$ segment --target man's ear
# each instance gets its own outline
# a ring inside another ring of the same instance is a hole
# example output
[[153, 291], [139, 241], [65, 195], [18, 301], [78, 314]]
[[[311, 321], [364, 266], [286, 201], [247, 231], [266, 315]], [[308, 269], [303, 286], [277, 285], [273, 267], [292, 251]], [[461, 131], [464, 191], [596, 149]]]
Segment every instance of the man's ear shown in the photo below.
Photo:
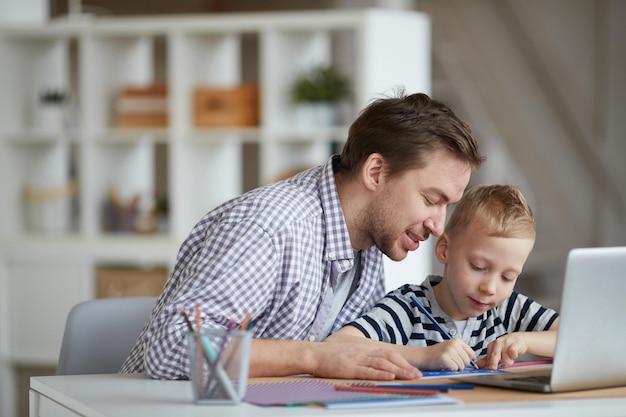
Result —
[[374, 153], [369, 155], [369, 156], [364, 163], [361, 172], [363, 182], [365, 186], [368, 190], [375, 191], [379, 187], [384, 169], [385, 162], [383, 156], [377, 153]]
[[449, 245], [450, 237], [444, 232], [437, 240], [435, 247], [435, 255], [438, 260], [441, 264], [447, 264]]

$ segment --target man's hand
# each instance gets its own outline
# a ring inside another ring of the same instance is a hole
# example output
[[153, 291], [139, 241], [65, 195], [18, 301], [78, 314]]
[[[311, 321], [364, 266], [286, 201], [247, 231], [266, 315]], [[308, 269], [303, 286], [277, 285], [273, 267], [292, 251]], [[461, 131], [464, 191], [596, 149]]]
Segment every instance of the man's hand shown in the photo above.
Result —
[[422, 376], [421, 372], [398, 353], [384, 347], [374, 346], [364, 343], [317, 343], [315, 347], [316, 366], [312, 372], [315, 376], [331, 378], [377, 380], [389, 380], [400, 379], [407, 380], [416, 379]]

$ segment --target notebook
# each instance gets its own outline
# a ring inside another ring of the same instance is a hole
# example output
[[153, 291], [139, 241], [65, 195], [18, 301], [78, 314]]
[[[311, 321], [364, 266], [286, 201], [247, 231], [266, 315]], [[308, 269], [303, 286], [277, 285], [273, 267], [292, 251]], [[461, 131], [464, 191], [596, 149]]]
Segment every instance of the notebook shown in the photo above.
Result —
[[626, 247], [605, 247], [603, 248], [580, 248], [571, 250], [568, 255], [561, 303], [560, 320], [552, 369], [534, 370], [462, 377], [462, 381], [483, 385], [495, 386], [528, 391], [549, 392], [563, 392], [617, 386], [626, 386]]
[[249, 384], [243, 401], [260, 406], [322, 406], [326, 408], [370, 408], [383, 407], [452, 404], [458, 404], [463, 401], [441, 394], [429, 395], [386, 393], [377, 393], [366, 391], [349, 391], [338, 389], [335, 383], [321, 380], [307, 379]]

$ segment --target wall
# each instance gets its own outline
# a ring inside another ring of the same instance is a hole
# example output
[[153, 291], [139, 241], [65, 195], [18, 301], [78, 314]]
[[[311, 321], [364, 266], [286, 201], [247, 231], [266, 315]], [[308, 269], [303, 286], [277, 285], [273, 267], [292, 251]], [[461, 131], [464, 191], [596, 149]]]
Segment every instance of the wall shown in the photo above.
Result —
[[[222, 1], [184, 0], [159, 4], [147, 1], [98, 0], [89, 2], [84, 11], [100, 14], [210, 13], [291, 9], [315, 9], [331, 7], [371, 7], [414, 8], [430, 13], [433, 23], [433, 96], [447, 103], [469, 123], [477, 134], [488, 160], [473, 178], [473, 182], [505, 182], [518, 184], [531, 202], [537, 218], [538, 238], [519, 287], [549, 305], [558, 306], [566, 255], [572, 247], [626, 245], [626, 166], [621, 162], [626, 154], [626, 142], [623, 138], [626, 81], [623, 75], [626, 71], [626, 2], [619, 0], [525, 0], [456, 0], [304, 1], [258, 1], [248, 0]], [[53, 14], [64, 13], [65, 2], [53, 0], [50, 8]]]
[[518, 287], [554, 306], [558, 306], [566, 255], [572, 247], [626, 245], [626, 171], [622, 162], [626, 154], [625, 123], [624, 117], [626, 81], [623, 75], [626, 71], [626, 1], [555, 0], [551, 1], [423, 0], [418, 4], [433, 18], [434, 94], [447, 102], [467, 119], [479, 136], [487, 162], [473, 178], [473, 182], [509, 182], [519, 184], [534, 208], [538, 226], [537, 242]]

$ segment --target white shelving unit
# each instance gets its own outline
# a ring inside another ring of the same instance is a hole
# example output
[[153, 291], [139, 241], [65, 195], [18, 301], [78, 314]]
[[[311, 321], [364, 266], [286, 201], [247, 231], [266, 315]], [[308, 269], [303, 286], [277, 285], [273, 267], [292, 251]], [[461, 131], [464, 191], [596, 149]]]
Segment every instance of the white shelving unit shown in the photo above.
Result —
[[[403, 86], [409, 92], [430, 92], [430, 22], [424, 14], [405, 11], [371, 10], [324, 11], [137, 18], [112, 18], [77, 21], [70, 20], [38, 24], [0, 24], [0, 242], [0, 283], [3, 314], [0, 320], [0, 372], [7, 373], [15, 363], [56, 364], [66, 314], [75, 303], [93, 297], [94, 268], [101, 263], [172, 266], [179, 245], [195, 222], [211, 208], [244, 191], [244, 175], [252, 176], [258, 186], [291, 169], [325, 163], [335, 142], [340, 145], [347, 135], [347, 125], [372, 98], [391, 93], [396, 86]], [[303, 131], [294, 124], [296, 114], [288, 93], [295, 76], [315, 65], [332, 63], [351, 76], [354, 92], [349, 114], [340, 126]], [[193, 91], [197, 86], [231, 87], [244, 82], [258, 83], [260, 90], [260, 123], [258, 127], [199, 129], [193, 123]], [[124, 85], [156, 83], [167, 83], [169, 124], [166, 128], [115, 129], [113, 123], [112, 98]], [[162, 228], [150, 235], [109, 232], [103, 226], [103, 205], [112, 187], [123, 200], [137, 193], [148, 199], [165, 198], [169, 209]], [[54, 89], [70, 91], [72, 100], [63, 123], [42, 120], [37, 98], [41, 91]], [[43, 192], [44, 198], [24, 201], [25, 189]], [[246, 146], [253, 150], [254, 164], [246, 155]], [[78, 184], [78, 191], [71, 197], [72, 184]], [[4, 402], [0, 414], [12, 409]]]

